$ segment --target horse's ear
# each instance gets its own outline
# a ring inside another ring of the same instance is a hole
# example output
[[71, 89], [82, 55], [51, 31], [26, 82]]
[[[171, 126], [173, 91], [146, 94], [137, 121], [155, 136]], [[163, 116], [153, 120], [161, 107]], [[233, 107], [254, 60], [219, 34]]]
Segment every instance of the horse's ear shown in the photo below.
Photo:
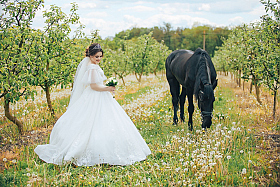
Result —
[[215, 89], [218, 83], [218, 79], [216, 79], [213, 83], [213, 87], [212, 85], [214, 91], [214, 89]]

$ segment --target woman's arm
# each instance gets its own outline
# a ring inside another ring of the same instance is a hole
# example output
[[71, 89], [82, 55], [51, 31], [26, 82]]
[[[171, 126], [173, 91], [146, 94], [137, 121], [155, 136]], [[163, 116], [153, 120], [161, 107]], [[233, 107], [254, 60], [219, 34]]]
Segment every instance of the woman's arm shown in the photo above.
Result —
[[91, 83], [90, 85], [91, 89], [95, 90], [96, 91], [114, 91], [115, 89], [115, 87], [109, 86], [105, 86], [99, 85], [95, 83]]

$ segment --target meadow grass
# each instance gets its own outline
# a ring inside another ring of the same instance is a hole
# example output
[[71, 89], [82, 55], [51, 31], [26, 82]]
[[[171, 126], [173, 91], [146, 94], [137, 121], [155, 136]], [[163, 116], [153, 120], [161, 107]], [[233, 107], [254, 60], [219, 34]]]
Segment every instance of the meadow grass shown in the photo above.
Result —
[[[61, 166], [46, 163], [40, 160], [34, 152], [34, 148], [39, 144], [48, 143], [48, 136], [44, 136], [34, 141], [29, 144], [18, 149], [13, 149], [18, 158], [3, 161], [4, 169], [0, 177], [0, 186], [261, 186], [278, 186], [279, 173], [272, 165], [279, 166], [279, 159], [277, 164], [264, 157], [266, 150], [258, 148], [264, 144], [263, 137], [254, 136], [258, 133], [255, 124], [258, 119], [260, 111], [253, 110], [244, 112], [239, 106], [241, 99], [231, 88], [221, 85], [215, 91], [216, 100], [214, 104], [213, 123], [210, 129], [205, 130], [201, 129], [201, 121], [200, 112], [195, 105], [193, 132], [188, 130], [187, 122], [181, 122], [176, 126], [172, 125], [172, 115], [171, 96], [167, 89], [158, 90], [152, 83], [147, 85], [143, 84], [136, 92], [123, 93], [124, 97], [118, 100], [121, 104], [134, 108], [134, 110], [126, 110], [153, 153], [144, 161], [128, 166], [112, 166], [104, 164], [91, 167], [75, 167], [70, 164]], [[32, 128], [25, 126], [30, 132], [38, 132], [41, 128], [51, 129], [53, 121], [47, 110], [45, 105], [36, 107], [30, 106], [17, 112], [19, 117], [29, 111], [25, 116], [30, 116], [31, 112], [33, 117], [29, 124]], [[60, 115], [65, 111], [65, 107], [69, 101], [69, 97], [54, 100], [54, 107]], [[15, 131], [12, 125], [4, 129], [9, 133]], [[146, 98], [145, 102], [139, 102], [136, 98], [140, 100]], [[36, 114], [30, 111], [40, 109]], [[166, 81], [159, 78], [158, 82]], [[136, 110], [142, 111], [136, 115]], [[16, 137], [12, 141], [16, 142]], [[272, 128], [278, 125], [274, 124]], [[155, 94], [160, 91], [159, 95]]]

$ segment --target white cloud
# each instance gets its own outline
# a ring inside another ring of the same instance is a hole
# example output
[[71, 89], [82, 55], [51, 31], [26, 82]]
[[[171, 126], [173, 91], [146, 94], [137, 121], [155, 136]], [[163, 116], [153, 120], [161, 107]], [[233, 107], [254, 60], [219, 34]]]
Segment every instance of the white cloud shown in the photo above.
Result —
[[108, 17], [109, 16], [107, 12], [106, 11], [98, 12], [100, 11], [95, 11], [93, 10], [92, 12], [85, 14], [85, 17], [89, 18], [87, 17], [101, 18]]
[[143, 1], [138, 1], [134, 3], [137, 4], [145, 4], [145, 5], [153, 3], [150, 1], [151, 2]]
[[261, 4], [256, 0], [239, 0], [231, 1], [227, 0], [223, 1], [220, 0], [220, 1], [215, 2], [211, 4], [211, 11], [214, 13], [229, 14], [233, 13], [250, 12], [256, 5]]
[[249, 13], [249, 14], [258, 16], [259, 15], [265, 15], [266, 13], [264, 6], [259, 6], [255, 8], [250, 12]]
[[92, 2], [90, 3], [79, 2], [78, 5], [79, 8], [84, 9], [88, 9], [92, 8], [92, 9], [97, 7], [97, 4]]
[[143, 22], [142, 21], [142, 19], [141, 18], [137, 18], [133, 16], [129, 15], [124, 15], [124, 21], [126, 22], [135, 24]]
[[198, 17], [192, 17], [188, 15], [174, 15], [162, 14], [158, 14], [153, 16], [152, 16], [147, 19], [141, 21], [141, 26], [144, 27], [151, 27], [162, 24], [164, 22], [171, 23], [172, 26], [177, 27], [180, 25], [184, 26], [185, 27], [191, 27], [194, 23], [198, 22], [202, 24], [214, 24], [207, 19]]
[[210, 8], [210, 4], [202, 4], [198, 9], [198, 10], [203, 11], [209, 11], [211, 7]]
[[164, 3], [166, 4], [161, 4], [158, 8], [158, 10], [164, 14], [181, 14], [186, 13], [191, 11], [190, 8], [190, 4], [188, 3]]
[[241, 25], [240, 24], [244, 23], [244, 21], [243, 17], [239, 16], [236, 16], [236, 17], [229, 19], [229, 24], [237, 25]]
[[101, 29], [103, 27], [107, 24], [107, 21], [103, 19], [89, 18], [81, 18], [80, 20], [82, 24], [86, 25], [86, 27], [89, 26], [94, 29], [98, 29], [97, 28]]
[[131, 11], [142, 12], [151, 11], [155, 11], [155, 8], [151, 7], [144, 6], [138, 5], [140, 6], [129, 7], [125, 7], [118, 10], [119, 11]]
[[[79, 7], [78, 12], [80, 16], [80, 20], [86, 27], [83, 31], [89, 34], [91, 30], [100, 30], [100, 34], [103, 38], [109, 36], [113, 36], [117, 33], [124, 30], [129, 29], [134, 26], [141, 27], [149, 27], [160, 26], [164, 23], [170, 23], [173, 28], [182, 27], [184, 28], [191, 27], [196, 23], [200, 25], [206, 24], [216, 26], [224, 26], [237, 25], [243, 23], [248, 23], [259, 18], [260, 16], [265, 14], [264, 7], [258, 0], [205, 0], [177, 0], [174, 2], [168, 0], [141, 0], [78, 0], [76, 1]], [[45, 0], [45, 7], [54, 4], [63, 8], [63, 11], [69, 12], [71, 5], [68, 0]], [[38, 28], [45, 24], [42, 16], [42, 11], [39, 11], [34, 21], [34, 27]]]

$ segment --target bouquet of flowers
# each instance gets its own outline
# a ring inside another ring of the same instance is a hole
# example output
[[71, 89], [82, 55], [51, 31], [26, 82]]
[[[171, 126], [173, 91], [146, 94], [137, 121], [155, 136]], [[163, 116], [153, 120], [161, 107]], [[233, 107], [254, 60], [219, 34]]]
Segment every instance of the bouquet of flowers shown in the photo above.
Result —
[[[115, 77], [110, 77], [112, 78], [107, 79], [106, 84], [106, 86], [111, 86], [115, 87], [118, 83]], [[115, 94], [113, 90], [113, 98], [115, 98]]]
[[107, 79], [106, 84], [106, 86], [111, 86], [115, 87], [118, 83], [115, 77], [110, 77], [112, 78]]

